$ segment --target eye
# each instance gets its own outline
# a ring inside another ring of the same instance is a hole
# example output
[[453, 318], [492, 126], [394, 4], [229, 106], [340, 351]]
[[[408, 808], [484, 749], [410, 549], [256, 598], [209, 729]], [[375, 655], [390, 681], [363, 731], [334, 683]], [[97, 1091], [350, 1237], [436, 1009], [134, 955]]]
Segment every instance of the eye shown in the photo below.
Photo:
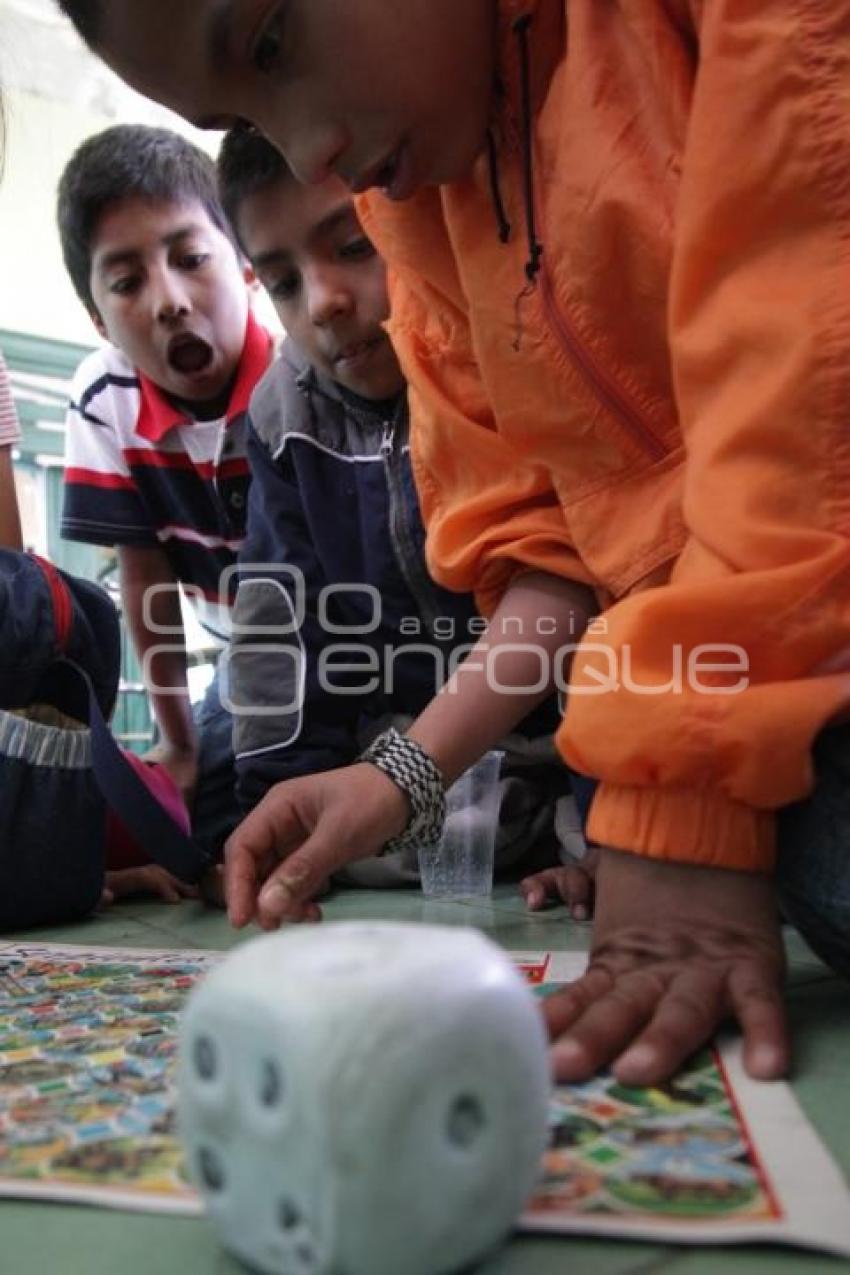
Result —
[[265, 25], [255, 41], [251, 54], [251, 60], [256, 70], [263, 75], [269, 75], [279, 68], [282, 57], [286, 4], [281, 4], [274, 11], [270, 19]]
[[109, 291], [116, 295], [124, 297], [130, 296], [139, 290], [140, 282], [139, 276], [133, 275], [131, 276], [124, 276], [114, 279], [109, 286]]
[[290, 301], [296, 296], [300, 288], [300, 275], [295, 272], [290, 272], [275, 280], [263, 281], [270, 294], [275, 300]]
[[364, 260], [373, 258], [376, 254], [376, 251], [370, 240], [365, 237], [360, 237], [343, 246], [340, 250], [340, 257], [346, 260]]
[[178, 263], [181, 269], [189, 271], [197, 270], [204, 266], [210, 259], [210, 254], [206, 253], [197, 252], [183, 254], [180, 258]]

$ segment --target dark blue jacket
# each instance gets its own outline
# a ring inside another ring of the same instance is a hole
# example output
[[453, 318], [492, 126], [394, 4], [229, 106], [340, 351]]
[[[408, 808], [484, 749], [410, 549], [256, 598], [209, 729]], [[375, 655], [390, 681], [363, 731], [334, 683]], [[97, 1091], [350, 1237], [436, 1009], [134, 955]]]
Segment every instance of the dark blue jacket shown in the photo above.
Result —
[[[289, 342], [252, 396], [248, 451], [253, 477], [249, 498], [247, 540], [242, 552], [229, 673], [240, 802], [250, 809], [277, 781], [352, 763], [377, 725], [398, 717], [409, 719], [421, 712], [484, 629], [471, 595], [450, 593], [430, 580], [425, 565], [425, 536], [410, 464], [406, 400], [383, 409], [348, 396], [309, 366]], [[548, 741], [557, 720], [553, 703], [525, 720], [522, 734]]]

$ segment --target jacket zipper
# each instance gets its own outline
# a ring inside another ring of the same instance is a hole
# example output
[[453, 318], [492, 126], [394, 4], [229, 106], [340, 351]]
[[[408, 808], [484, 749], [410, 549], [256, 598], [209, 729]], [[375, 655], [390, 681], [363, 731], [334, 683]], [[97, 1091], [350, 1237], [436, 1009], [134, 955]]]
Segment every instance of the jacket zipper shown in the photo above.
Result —
[[398, 466], [394, 462], [397, 454], [395, 447], [396, 421], [386, 421], [384, 425], [384, 431], [380, 447], [380, 453], [384, 463], [390, 503], [390, 536], [395, 558], [409, 590], [430, 633], [434, 632], [438, 615], [429, 581], [422, 570], [419, 556], [411, 545], [405, 513], [406, 505]]
[[608, 375], [577, 336], [557, 304], [549, 275], [544, 266], [540, 275], [541, 294], [547, 319], [566, 354], [599, 400], [637, 442], [639, 446], [656, 461], [666, 457], [667, 449], [624, 395], [612, 377]]
[[[398, 453], [395, 446], [398, 417], [398, 411], [394, 419], [384, 421], [379, 453], [383, 462], [389, 498], [389, 519], [390, 537], [394, 558], [422, 619], [432, 635], [441, 614], [429, 576], [422, 568], [421, 557], [417, 552], [409, 531], [406, 500], [399, 466], [395, 463]], [[321, 386], [304, 387], [308, 394], [313, 390], [333, 403], [339, 402], [329, 397]]]
[[[597, 398], [641, 449], [655, 460], [662, 460], [667, 454], [667, 448], [624, 394], [614, 378], [604, 370], [575, 332], [571, 324], [558, 305], [549, 273], [546, 267], [545, 244], [547, 239], [538, 190], [535, 182], [533, 200], [537, 225], [542, 228], [542, 239], [544, 250], [538, 276], [544, 309], [549, 325], [568, 358]], [[518, 154], [522, 154], [522, 141], [513, 113], [509, 113], [505, 121], [506, 136], [510, 146]], [[513, 87], [514, 99], [517, 91], [515, 83]], [[535, 165], [535, 172], [539, 172], [539, 166]]]
[[54, 565], [38, 555], [32, 554], [31, 556], [41, 569], [46, 579], [51, 596], [57, 644], [61, 652], [65, 653], [69, 644], [73, 620], [73, 607], [68, 588]]

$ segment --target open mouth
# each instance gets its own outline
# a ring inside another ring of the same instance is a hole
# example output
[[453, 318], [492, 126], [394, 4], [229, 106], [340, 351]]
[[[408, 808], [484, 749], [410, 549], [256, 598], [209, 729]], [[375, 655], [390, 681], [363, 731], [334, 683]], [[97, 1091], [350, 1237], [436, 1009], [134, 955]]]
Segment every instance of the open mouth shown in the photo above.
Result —
[[214, 354], [212, 347], [204, 340], [190, 333], [172, 338], [167, 349], [167, 360], [171, 369], [182, 375], [196, 375], [206, 370], [212, 362]]

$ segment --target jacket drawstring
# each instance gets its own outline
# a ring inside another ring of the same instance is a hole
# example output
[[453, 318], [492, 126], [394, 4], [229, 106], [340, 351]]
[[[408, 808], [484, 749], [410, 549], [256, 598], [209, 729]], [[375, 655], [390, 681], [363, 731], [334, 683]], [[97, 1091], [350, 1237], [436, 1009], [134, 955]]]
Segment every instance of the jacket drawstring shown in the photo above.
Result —
[[534, 188], [533, 119], [531, 85], [531, 62], [528, 33], [532, 22], [532, 15], [526, 14], [515, 21], [513, 28], [519, 45], [521, 81], [521, 131], [524, 203], [529, 256], [524, 270], [529, 283], [533, 285], [540, 270], [543, 246], [537, 237]]
[[[531, 74], [531, 53], [529, 43], [529, 31], [533, 18], [527, 13], [513, 23], [513, 32], [518, 44], [520, 67], [520, 135], [522, 170], [522, 188], [528, 255], [524, 270], [527, 281], [515, 301], [516, 330], [513, 348], [518, 353], [521, 347], [523, 329], [522, 314], [524, 303], [533, 294], [542, 265], [544, 247], [537, 234], [534, 182], [533, 120]], [[508, 243], [512, 232], [512, 227], [507, 215], [500, 180], [497, 145], [492, 130], [487, 131], [487, 145], [491, 198], [496, 217], [500, 242]]]
[[[544, 248], [537, 235], [534, 184], [533, 118], [531, 81], [531, 54], [529, 44], [529, 30], [533, 20], [529, 13], [517, 19], [512, 26], [518, 44], [520, 67], [520, 107], [521, 111], [520, 138], [522, 153], [522, 177], [525, 224], [528, 247], [528, 260], [524, 266], [528, 285], [533, 287], [540, 269]], [[497, 145], [492, 129], [487, 130], [487, 151], [491, 197], [496, 218], [500, 243], [508, 243], [512, 232], [512, 227], [506, 211], [500, 179]]]
[[496, 143], [491, 129], [487, 132], [487, 147], [491, 195], [497, 222], [500, 242], [504, 244], [509, 241], [512, 228], [506, 212], [501, 188]]

